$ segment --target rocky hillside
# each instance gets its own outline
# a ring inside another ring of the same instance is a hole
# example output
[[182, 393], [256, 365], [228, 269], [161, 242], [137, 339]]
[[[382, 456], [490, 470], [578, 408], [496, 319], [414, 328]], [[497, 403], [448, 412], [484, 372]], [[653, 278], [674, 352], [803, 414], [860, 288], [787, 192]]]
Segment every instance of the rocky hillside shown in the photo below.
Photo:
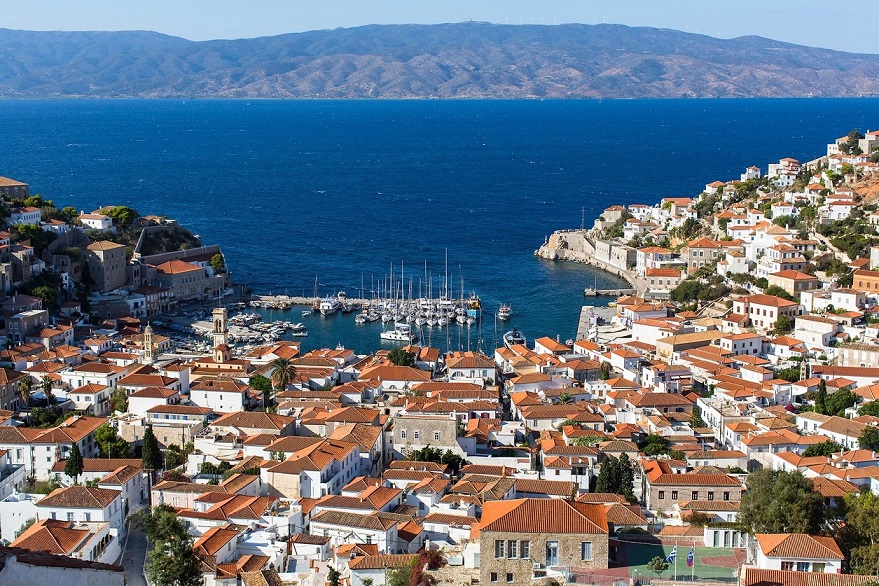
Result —
[[879, 56], [851, 54], [788, 44], [752, 36], [726, 40], [665, 29], [635, 28], [618, 25], [565, 25], [549, 26], [461, 23], [440, 25], [379, 25], [247, 39], [195, 42], [150, 32], [33, 32], [0, 30], [0, 97], [207, 97], [264, 98], [501, 98], [762, 97], [879, 95]]

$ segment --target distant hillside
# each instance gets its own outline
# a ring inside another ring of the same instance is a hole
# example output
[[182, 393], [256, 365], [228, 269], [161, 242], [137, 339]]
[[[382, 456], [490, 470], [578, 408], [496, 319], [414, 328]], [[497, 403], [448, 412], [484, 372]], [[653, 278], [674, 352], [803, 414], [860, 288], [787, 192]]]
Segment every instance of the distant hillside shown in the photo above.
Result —
[[559, 98], [856, 96], [879, 95], [879, 57], [805, 47], [754, 37], [725, 40], [666, 29], [634, 28], [618, 25], [495, 25], [482, 22], [438, 25], [377, 25], [248, 39], [195, 42], [150, 32], [27, 32], [0, 29], [0, 97], [205, 97], [262, 98], [513, 98], [540, 97]]

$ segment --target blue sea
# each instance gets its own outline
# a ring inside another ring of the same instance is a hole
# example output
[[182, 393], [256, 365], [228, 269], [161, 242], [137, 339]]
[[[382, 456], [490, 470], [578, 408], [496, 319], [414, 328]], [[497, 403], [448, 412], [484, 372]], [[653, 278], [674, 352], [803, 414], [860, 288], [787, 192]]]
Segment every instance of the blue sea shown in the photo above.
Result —
[[[171, 216], [209, 242], [222, 244], [234, 280], [259, 293], [311, 295], [317, 277], [321, 296], [344, 290], [352, 297], [375, 286], [404, 263], [406, 289], [426, 290], [426, 273], [432, 275], [434, 295], [444, 282], [446, 253], [452, 291], [477, 292], [487, 311], [482, 328], [434, 330], [429, 342], [442, 348], [493, 348], [503, 330], [515, 324], [529, 336], [574, 337], [585, 285], [622, 286], [618, 279], [584, 266], [538, 260], [532, 253], [553, 230], [589, 225], [605, 206], [620, 203], [655, 203], [663, 196], [694, 196], [710, 181], [736, 178], [749, 164], [762, 167], [787, 155], [804, 161], [824, 154], [826, 143], [855, 129], [879, 127], [879, 99], [674, 100], [538, 101], [454, 101], [60, 100], [0, 102], [0, 174], [30, 183], [32, 192], [84, 211], [111, 204], [128, 204], [142, 213]], [[311, 336], [302, 339], [304, 348], [345, 345], [363, 353], [379, 347], [379, 324], [355, 325], [352, 315], [305, 318]], [[502, 302], [513, 305], [514, 319], [496, 328], [492, 316]], [[271, 317], [302, 321], [298, 310]]]

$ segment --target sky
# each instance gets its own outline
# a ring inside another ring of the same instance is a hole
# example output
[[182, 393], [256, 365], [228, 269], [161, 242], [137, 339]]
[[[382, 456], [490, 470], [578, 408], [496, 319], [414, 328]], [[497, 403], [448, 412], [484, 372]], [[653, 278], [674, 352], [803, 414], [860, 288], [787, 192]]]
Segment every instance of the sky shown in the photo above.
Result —
[[674, 29], [724, 38], [755, 35], [798, 44], [855, 52], [879, 54], [879, 13], [876, 0], [849, 0], [840, 5], [812, 0], [397, 0], [0, 0], [0, 28], [31, 30], [150, 30], [194, 40], [245, 38], [369, 24], [436, 23], [476, 20], [504, 24], [611, 23]]

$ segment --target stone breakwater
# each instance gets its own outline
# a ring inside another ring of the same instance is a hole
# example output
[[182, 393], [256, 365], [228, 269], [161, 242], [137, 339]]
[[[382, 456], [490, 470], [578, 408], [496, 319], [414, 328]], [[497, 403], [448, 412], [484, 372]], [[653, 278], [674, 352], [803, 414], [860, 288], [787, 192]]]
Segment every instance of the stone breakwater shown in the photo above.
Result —
[[560, 230], [552, 233], [546, 240], [535, 252], [535, 256], [548, 260], [576, 262], [589, 265], [621, 278], [628, 282], [636, 291], [638, 295], [643, 295], [647, 289], [646, 282], [639, 278], [631, 271], [618, 267], [596, 257], [596, 248], [587, 230]]

